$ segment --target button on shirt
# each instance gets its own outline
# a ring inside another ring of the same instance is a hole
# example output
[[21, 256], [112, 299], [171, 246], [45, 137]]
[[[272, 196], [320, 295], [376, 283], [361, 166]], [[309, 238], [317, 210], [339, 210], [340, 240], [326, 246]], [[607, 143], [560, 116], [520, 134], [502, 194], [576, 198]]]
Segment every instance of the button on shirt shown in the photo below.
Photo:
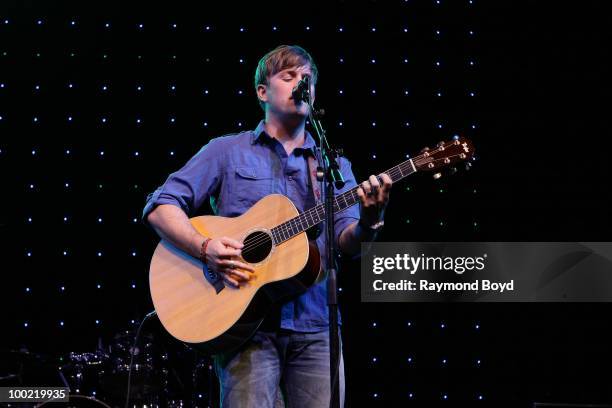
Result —
[[[255, 130], [228, 135], [212, 139], [179, 170], [171, 174], [163, 184], [148, 196], [143, 213], [143, 220], [146, 224], [146, 216], [158, 205], [169, 204], [180, 207], [189, 217], [194, 217], [203, 204], [209, 200], [215, 216], [233, 217], [241, 215], [262, 198], [273, 193], [283, 194], [293, 202], [300, 213], [316, 205], [308, 169], [308, 155], [314, 154], [315, 141], [307, 131], [303, 146], [296, 148], [288, 155], [280, 142], [266, 134], [263, 119]], [[281, 328], [305, 332], [319, 331], [328, 327], [328, 312], [325, 279], [307, 290], [304, 294], [279, 306]], [[336, 246], [340, 235], [347, 226], [359, 220], [359, 207], [355, 205], [336, 214], [334, 218]], [[336, 196], [357, 186], [349, 161], [341, 156], [339, 160], [340, 170], [346, 182], [344, 188], [335, 191]], [[316, 241], [325, 266], [325, 223], [321, 223], [321, 232]]]

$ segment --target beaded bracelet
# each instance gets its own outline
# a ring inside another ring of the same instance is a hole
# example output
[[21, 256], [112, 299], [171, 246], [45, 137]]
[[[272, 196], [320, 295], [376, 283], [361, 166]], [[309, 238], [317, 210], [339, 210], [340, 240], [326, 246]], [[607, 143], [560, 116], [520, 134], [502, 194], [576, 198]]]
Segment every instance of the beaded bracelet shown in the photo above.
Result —
[[206, 249], [208, 245], [211, 240], [210, 238], [205, 238], [205, 239], [202, 244], [200, 254], [200, 259], [205, 265], [206, 263]]

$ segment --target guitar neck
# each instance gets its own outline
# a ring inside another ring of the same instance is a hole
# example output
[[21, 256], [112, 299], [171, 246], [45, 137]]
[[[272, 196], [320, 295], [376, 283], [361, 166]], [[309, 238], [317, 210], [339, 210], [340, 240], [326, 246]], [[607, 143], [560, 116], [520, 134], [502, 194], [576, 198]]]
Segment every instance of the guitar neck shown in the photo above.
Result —
[[[279, 244], [303, 232], [325, 220], [325, 207], [324, 203], [316, 206], [285, 222], [271, 229], [271, 231], [275, 244]], [[359, 199], [357, 192], [359, 185], [345, 192], [334, 197], [334, 201], [333, 206], [335, 214], [348, 208], [358, 203]], [[384, 172], [390, 177], [393, 183], [401, 180], [411, 174], [417, 171], [412, 159], [410, 159]]]

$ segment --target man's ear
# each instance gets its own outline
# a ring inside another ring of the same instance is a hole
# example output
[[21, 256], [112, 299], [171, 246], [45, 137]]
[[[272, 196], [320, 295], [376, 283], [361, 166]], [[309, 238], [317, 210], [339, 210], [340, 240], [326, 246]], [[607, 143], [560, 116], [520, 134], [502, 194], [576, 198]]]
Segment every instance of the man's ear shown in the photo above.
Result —
[[267, 102], [267, 86], [263, 84], [259, 84], [257, 87], [256, 91], [258, 99], [263, 102]]

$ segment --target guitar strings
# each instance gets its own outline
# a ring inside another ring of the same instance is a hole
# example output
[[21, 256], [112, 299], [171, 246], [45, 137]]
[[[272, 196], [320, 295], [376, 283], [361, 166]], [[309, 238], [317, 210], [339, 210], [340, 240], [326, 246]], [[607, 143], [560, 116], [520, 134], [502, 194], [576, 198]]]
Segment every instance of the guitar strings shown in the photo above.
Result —
[[[293, 228], [290, 224], [293, 222], [297, 224], [297, 220], [300, 219], [300, 226], [303, 228], [301, 219], [304, 218], [314, 210], [317, 214], [317, 218], [319, 205], [306, 211], [294, 218], [285, 222], [274, 228], [278, 233], [277, 235], [282, 234], [290, 235], [290, 237], [281, 241], [276, 242], [277, 245], [291, 238], [298, 234], [292, 232]], [[250, 244], [244, 246], [241, 253], [250, 253], [268, 241], [268, 236], [265, 236], [249, 243]], [[340, 209], [339, 200], [342, 197], [346, 201], [345, 195], [351, 194], [351, 199], [353, 194], [360, 186], [357, 186], [339, 195], [334, 198], [334, 211], [336, 211], [336, 206]], [[409, 160], [394, 167], [387, 172], [382, 172], [388, 174], [392, 179], [396, 176], [402, 176], [403, 173], [400, 168], [404, 164], [409, 162]], [[429, 156], [423, 154], [414, 157], [412, 160], [414, 164], [419, 166], [426, 163]], [[431, 154], [442, 150], [442, 146], [427, 153]], [[461, 154], [457, 154], [455, 155], [447, 156], [447, 158], [458, 156]], [[444, 159], [435, 159], [430, 162], [440, 161]], [[272, 238], [274, 244], [274, 235]], [[312, 226], [317, 225], [320, 221]]]
[[[293, 227], [291, 224], [293, 222], [297, 224], [297, 220], [300, 219], [300, 223], [303, 218], [314, 210], [318, 213], [319, 212], [315, 210], [320, 206], [316, 206], [294, 218], [285, 222], [274, 228], [280, 234], [285, 234], [290, 235], [290, 237], [281, 241], [276, 242], [277, 245], [291, 238], [298, 234], [292, 233]], [[243, 247], [242, 253], [249, 253], [255, 250], [269, 240], [267, 236], [254, 241]], [[339, 198], [342, 198], [346, 200], [344, 196], [350, 193], [351, 195], [360, 187], [358, 186], [339, 195], [334, 198], [334, 208], [339, 207]], [[391, 176], [392, 179], [398, 175], [402, 176], [402, 172], [399, 167], [403, 164], [407, 163], [407, 161], [391, 169], [387, 172], [383, 172]], [[412, 159], [415, 164], [419, 166], [427, 162], [425, 155], [419, 155]], [[441, 147], [433, 151], [435, 152], [440, 151]], [[444, 159], [435, 159], [431, 162], [442, 160]], [[449, 157], [459, 156], [459, 154], [448, 156]]]

